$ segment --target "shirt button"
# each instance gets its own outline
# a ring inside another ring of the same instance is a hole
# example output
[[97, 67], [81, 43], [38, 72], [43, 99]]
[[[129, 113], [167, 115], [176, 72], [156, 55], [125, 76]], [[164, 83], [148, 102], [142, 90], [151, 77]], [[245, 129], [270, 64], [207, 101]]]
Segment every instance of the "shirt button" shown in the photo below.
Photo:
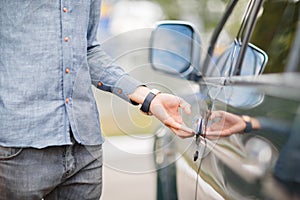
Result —
[[99, 86], [97, 87], [101, 87], [103, 85], [102, 82], [99, 81], [97, 85]]
[[70, 41], [69, 40], [69, 37], [65, 37], [64, 40], [66, 42]]
[[67, 105], [69, 102], [69, 98], [66, 98], [65, 101]]
[[118, 89], [117, 92], [118, 94], [122, 94], [123, 90], [122, 92], [122, 89]]
[[69, 74], [70, 73], [70, 69], [68, 68], [66, 68], [65, 71], [66, 74]]
[[63, 12], [67, 12], [68, 11], [66, 7], [64, 7], [63, 10]]

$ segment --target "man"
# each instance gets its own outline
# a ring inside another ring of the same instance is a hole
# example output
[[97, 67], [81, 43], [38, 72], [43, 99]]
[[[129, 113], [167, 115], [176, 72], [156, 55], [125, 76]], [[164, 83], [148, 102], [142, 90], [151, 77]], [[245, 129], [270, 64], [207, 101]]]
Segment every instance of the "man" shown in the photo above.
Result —
[[96, 39], [100, 14], [101, 0], [57, 0], [43, 1], [35, 0], [29, 1], [3, 0], [0, 7], [0, 139], [0, 199], [91, 199], [99, 199], [101, 194], [102, 144], [103, 140], [101, 135], [98, 112], [91, 88], [91, 83], [99, 89], [113, 93], [126, 100], [136, 104], [142, 104], [142, 111], [155, 116], [171, 129], [180, 137], [188, 137], [193, 135], [193, 131], [185, 126], [178, 112], [179, 107], [189, 114], [191, 108], [185, 101], [175, 96], [151, 91], [141, 83], [128, 75], [119, 67], [111, 63], [109, 59], [104, 53]]

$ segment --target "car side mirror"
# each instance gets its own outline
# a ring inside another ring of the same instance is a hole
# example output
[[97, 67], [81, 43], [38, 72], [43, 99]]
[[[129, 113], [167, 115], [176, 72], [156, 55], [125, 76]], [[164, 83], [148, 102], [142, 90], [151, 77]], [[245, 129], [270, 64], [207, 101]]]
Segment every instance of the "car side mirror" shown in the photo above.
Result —
[[180, 21], [161, 21], [152, 33], [151, 38], [150, 62], [155, 70], [156, 70], [170, 74], [174, 74], [183, 76], [187, 76], [193, 72], [197, 71], [197, 66], [199, 65], [200, 57], [200, 39], [198, 34], [197, 34], [193, 25], [189, 23]]
[[231, 46], [227, 49], [218, 57], [217, 57], [215, 62], [210, 65], [207, 75], [209, 76], [226, 77], [239, 75], [242, 76], [247, 76], [258, 75], [262, 73], [265, 67], [268, 60], [268, 56], [265, 52], [254, 45], [250, 43], [247, 45], [245, 53], [242, 64], [242, 66], [237, 66], [237, 62], [240, 52], [242, 44], [235, 40]]

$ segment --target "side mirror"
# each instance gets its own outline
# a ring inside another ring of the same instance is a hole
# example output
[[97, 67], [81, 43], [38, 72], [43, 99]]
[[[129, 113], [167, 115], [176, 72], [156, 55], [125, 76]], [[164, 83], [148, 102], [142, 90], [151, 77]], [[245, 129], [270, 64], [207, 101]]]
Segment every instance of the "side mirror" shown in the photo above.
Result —
[[180, 21], [162, 21], [157, 25], [156, 29], [152, 32], [151, 39], [150, 61], [154, 69], [160, 71], [171, 74], [179, 74], [183, 76], [186, 76], [198, 70], [194, 67], [199, 65], [200, 57], [200, 40], [199, 36], [196, 32], [193, 25], [189, 23]]
[[265, 67], [268, 60], [268, 56], [265, 52], [254, 45], [249, 43], [246, 50], [242, 64], [242, 66], [236, 66], [237, 60], [241, 49], [242, 43], [241, 45], [236, 39], [231, 46], [227, 49], [218, 57], [217, 57], [215, 62], [210, 65], [208, 72], [208, 76], [226, 77], [233, 76], [237, 75], [246, 76], [258, 75], [262, 73]]

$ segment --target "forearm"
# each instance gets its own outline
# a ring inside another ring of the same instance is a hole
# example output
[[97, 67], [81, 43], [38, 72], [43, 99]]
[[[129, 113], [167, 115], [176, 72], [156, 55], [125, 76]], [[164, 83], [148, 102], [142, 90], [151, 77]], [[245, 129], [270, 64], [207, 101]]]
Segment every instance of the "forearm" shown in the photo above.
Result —
[[124, 69], [117, 65], [113, 63], [109, 56], [104, 52], [100, 45], [96, 45], [91, 48], [89, 48], [88, 53], [88, 63], [90, 71], [91, 81], [94, 86], [101, 90], [113, 93], [125, 100], [128, 101], [131, 99], [129, 95], [134, 93], [137, 88], [144, 84], [127, 74]]
[[262, 129], [274, 131], [281, 133], [289, 133], [291, 129], [292, 125], [292, 122], [276, 119], [269, 118], [265, 117], [257, 117], [257, 121], [258, 120], [260, 124]]
[[[243, 120], [246, 121], [250, 122], [253, 130], [263, 129], [266, 130], [270, 130], [282, 133], [288, 133], [290, 130], [291, 124], [287, 122], [280, 120], [272, 119], [264, 117], [259, 117], [253, 118], [255, 117], [242, 116]], [[246, 123], [245, 126], [246, 128]]]
[[97, 34], [99, 22], [100, 12], [100, 1], [92, 1], [91, 6], [89, 22], [88, 26], [87, 39], [87, 58], [88, 66], [84, 66], [89, 68], [91, 80], [92, 84], [99, 89], [113, 93], [125, 100], [129, 102], [129, 94], [133, 93], [139, 85], [142, 85], [142, 83], [130, 76], [119, 66], [113, 63], [111, 58], [105, 53], [101, 45], [97, 40]]

